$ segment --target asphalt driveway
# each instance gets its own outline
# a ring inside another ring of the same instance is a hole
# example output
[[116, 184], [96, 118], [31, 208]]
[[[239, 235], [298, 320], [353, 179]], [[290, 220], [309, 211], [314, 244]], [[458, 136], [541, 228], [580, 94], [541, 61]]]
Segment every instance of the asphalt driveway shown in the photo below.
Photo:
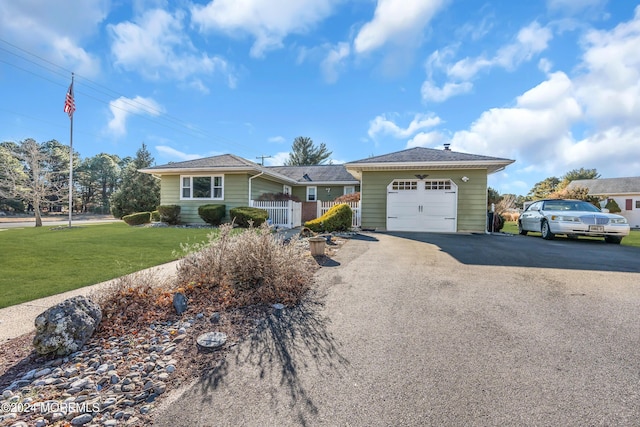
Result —
[[156, 412], [156, 425], [247, 426], [319, 425], [325, 426], [525, 425], [637, 425], [640, 418], [640, 249], [582, 241], [544, 241], [536, 237], [479, 235], [393, 234], [371, 233], [352, 240], [339, 251], [332, 264], [317, 273], [319, 291], [310, 302], [279, 318], [271, 317], [252, 339], [234, 348], [220, 368], [167, 401]]

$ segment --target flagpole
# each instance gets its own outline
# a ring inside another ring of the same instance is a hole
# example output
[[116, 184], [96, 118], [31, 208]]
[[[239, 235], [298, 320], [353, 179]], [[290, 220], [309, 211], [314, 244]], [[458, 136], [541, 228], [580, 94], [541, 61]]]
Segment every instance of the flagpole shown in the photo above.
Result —
[[[68, 217], [69, 228], [73, 227], [72, 226], [73, 194], [73, 110], [70, 115], [70, 148], [69, 153], [70, 157], [69, 162], [69, 198], [68, 202], [69, 208], [69, 219]], [[71, 88], [73, 88], [74, 77], [74, 73], [72, 72]], [[72, 95], [73, 98], [73, 92]]]

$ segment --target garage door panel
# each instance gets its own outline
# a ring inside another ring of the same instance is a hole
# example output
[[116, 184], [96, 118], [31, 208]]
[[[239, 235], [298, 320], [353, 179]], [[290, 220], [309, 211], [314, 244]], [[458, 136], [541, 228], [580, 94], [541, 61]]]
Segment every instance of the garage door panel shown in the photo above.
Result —
[[388, 187], [387, 204], [387, 230], [392, 231], [454, 232], [456, 231], [457, 215], [456, 216], [457, 196], [454, 184], [449, 180], [428, 181], [424, 182], [405, 180], [396, 180]]

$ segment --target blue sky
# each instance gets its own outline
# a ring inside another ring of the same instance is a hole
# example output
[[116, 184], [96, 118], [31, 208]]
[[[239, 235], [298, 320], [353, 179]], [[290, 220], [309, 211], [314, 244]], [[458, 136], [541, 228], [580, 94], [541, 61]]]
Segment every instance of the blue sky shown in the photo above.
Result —
[[216, 0], [210, 1], [0, 0], [0, 141], [51, 140], [69, 144], [69, 119], [62, 109], [72, 70], [75, 74], [74, 148], [83, 158], [106, 152], [131, 157], [145, 142], [158, 164], [232, 152], [253, 161], [264, 154], [266, 164], [283, 164], [296, 136], [307, 136], [331, 149], [334, 164], [419, 146], [439, 148], [450, 142], [452, 150], [517, 160], [503, 172], [491, 176], [488, 184], [502, 193], [527, 194], [536, 182], [581, 167], [597, 169], [604, 178], [640, 175], [640, 8], [637, 2], [594, 0], [485, 1], [467, 0]]

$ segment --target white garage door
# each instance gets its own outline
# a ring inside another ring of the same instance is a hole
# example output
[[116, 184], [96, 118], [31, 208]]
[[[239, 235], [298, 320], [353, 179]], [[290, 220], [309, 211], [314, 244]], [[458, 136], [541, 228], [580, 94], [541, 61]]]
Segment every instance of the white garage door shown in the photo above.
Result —
[[450, 180], [395, 180], [388, 186], [387, 205], [387, 230], [392, 231], [452, 232], [456, 232], [457, 218], [457, 186]]

